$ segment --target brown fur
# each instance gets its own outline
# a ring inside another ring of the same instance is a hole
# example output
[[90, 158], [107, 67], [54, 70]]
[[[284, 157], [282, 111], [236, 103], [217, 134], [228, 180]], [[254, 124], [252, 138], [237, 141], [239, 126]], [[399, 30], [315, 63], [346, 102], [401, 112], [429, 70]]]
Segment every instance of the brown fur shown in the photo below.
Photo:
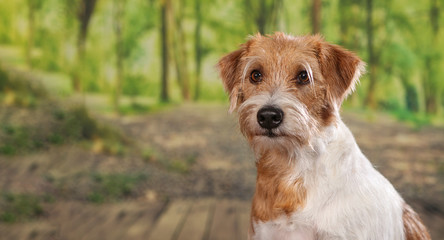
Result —
[[417, 213], [413, 211], [413, 210], [409, 205], [405, 204], [404, 203], [403, 209], [403, 213], [404, 229], [406, 237], [406, 240], [430, 240], [431, 238], [426, 228], [419, 217]]
[[255, 233], [252, 224], [258, 221], [266, 222], [274, 219], [282, 215], [287, 215], [287, 216], [301, 208], [306, 204], [306, 190], [303, 185], [303, 180], [299, 178], [289, 181], [290, 174], [288, 164], [282, 162], [283, 158], [278, 152], [267, 152], [257, 163], [257, 173], [256, 190], [252, 201], [250, 234]]
[[329, 90], [335, 99], [338, 99], [340, 104], [349, 92], [349, 89], [355, 84], [351, 81], [355, 81], [357, 79], [353, 79], [354, 75], [359, 64], [363, 64], [357, 56], [343, 48], [339, 46], [331, 44], [321, 43], [318, 47], [319, 57], [318, 55], [319, 63], [321, 66], [321, 72], [328, 81], [328, 86]]
[[289, 168], [287, 163], [281, 163], [282, 159], [279, 153], [270, 153], [270, 152], [263, 157], [256, 163], [258, 174], [257, 173], [256, 191], [253, 198], [252, 211], [252, 216], [255, 221], [259, 220], [265, 222], [274, 219], [283, 214], [287, 215], [297, 210], [305, 205], [306, 195], [306, 189], [304, 188], [302, 179], [298, 178], [291, 181], [287, 180], [290, 176]]

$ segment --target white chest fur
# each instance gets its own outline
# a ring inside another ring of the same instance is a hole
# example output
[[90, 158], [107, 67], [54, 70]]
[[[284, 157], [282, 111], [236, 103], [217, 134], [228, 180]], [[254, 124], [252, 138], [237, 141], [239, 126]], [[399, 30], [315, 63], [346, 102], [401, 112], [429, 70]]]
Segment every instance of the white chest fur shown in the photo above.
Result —
[[374, 168], [361, 152], [348, 128], [340, 120], [337, 126], [329, 130], [332, 136], [328, 142], [319, 140], [312, 144], [316, 154], [297, 154], [302, 157], [295, 166], [294, 174], [304, 179], [304, 185], [307, 190], [306, 203], [302, 208], [288, 215], [284, 214], [278, 218], [265, 222], [258, 221], [253, 223], [254, 234], [251, 239], [290, 239], [317, 240], [338, 239], [399, 240], [404, 239], [404, 235], [402, 215], [402, 199], [390, 183], [378, 172]]

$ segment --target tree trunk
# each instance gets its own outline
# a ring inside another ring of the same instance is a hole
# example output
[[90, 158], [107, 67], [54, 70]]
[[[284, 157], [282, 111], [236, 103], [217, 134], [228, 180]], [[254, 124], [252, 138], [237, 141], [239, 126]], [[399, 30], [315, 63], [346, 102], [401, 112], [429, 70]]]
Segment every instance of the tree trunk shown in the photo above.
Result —
[[174, 53], [177, 77], [181, 90], [182, 96], [185, 101], [190, 101], [189, 73], [188, 68], [188, 61], [186, 47], [186, 40], [182, 25], [183, 17], [183, 10], [184, 6], [181, 6], [180, 1], [177, 4], [177, 14], [175, 17], [175, 27], [174, 31], [177, 35], [174, 39], [174, 45], [175, 49]]
[[80, 74], [83, 64], [85, 52], [85, 47], [86, 41], [89, 25], [92, 15], [94, 11], [97, 0], [80, 0], [77, 7], [77, 20], [79, 21], [79, 25], [77, 41], [77, 53], [75, 66], [72, 74], [73, 78], [72, 77], [73, 82], [74, 90], [78, 92], [82, 91], [83, 86], [82, 81]]
[[29, 68], [32, 68], [32, 51], [34, 44], [35, 23], [35, 12], [36, 8], [35, 4], [35, 0], [29, 0], [27, 1], [28, 5], [28, 39], [25, 50], [25, 54], [26, 62]]
[[424, 80], [424, 84], [425, 106], [426, 112], [432, 114], [436, 114], [439, 109], [439, 91], [440, 93], [439, 86], [438, 72], [439, 66], [437, 65], [439, 56], [436, 55], [438, 48], [439, 20], [439, 15], [440, 11], [438, 1], [436, 0], [431, 0], [430, 5], [430, 19], [432, 36], [431, 41], [431, 53], [426, 58], [425, 64], [427, 71], [427, 76]]
[[312, 32], [313, 34], [317, 34], [320, 33], [321, 29], [321, 9], [322, 3], [321, 5], [321, 0], [313, 0], [312, 11]]
[[369, 73], [369, 84], [365, 101], [365, 105], [369, 107], [374, 109], [376, 106], [375, 94], [376, 82], [376, 68], [375, 55], [373, 47], [374, 47], [373, 42], [373, 19], [372, 21], [373, 4], [372, 0], [367, 0], [367, 21], [366, 19], [367, 25], [367, 38], [368, 58], [368, 62], [370, 70]]
[[424, 90], [425, 104], [425, 108], [426, 112], [430, 114], [434, 114], [437, 113], [438, 106], [437, 95], [437, 85], [435, 81], [436, 81], [436, 72], [434, 64], [435, 61], [432, 56], [427, 56], [425, 60], [426, 75], [424, 79]]
[[410, 78], [411, 74], [410, 70], [405, 72], [400, 74], [400, 76], [401, 82], [405, 91], [405, 101], [407, 110], [411, 111], [412, 112], [419, 112], [418, 96], [416, 87], [411, 83]]
[[267, 0], [244, 0], [244, 13], [246, 26], [248, 31], [250, 31], [249, 29], [250, 23], [254, 23], [256, 27], [255, 31], [257, 31], [263, 35], [267, 33], [269, 29], [276, 30], [279, 22], [279, 11], [283, 3], [283, 0], [271, 0], [273, 1]]
[[348, 44], [348, 39], [349, 21], [347, 21], [347, 17], [350, 13], [348, 10], [349, 6], [347, 6], [347, 1], [345, 0], [339, 0], [339, 20], [340, 40], [340, 45], [345, 47], [349, 47]]
[[82, 70], [83, 60], [84, 62], [86, 36], [80, 32], [78, 33], [77, 44], [77, 52], [74, 69], [73, 68], [72, 78], [74, 90], [77, 92], [81, 92], [83, 87], [80, 75], [80, 71]]
[[259, 0], [259, 11], [256, 17], [256, 23], [258, 30], [262, 35], [266, 33], [266, 25], [267, 15], [266, 0]]
[[168, 12], [170, 8], [170, 0], [163, 0], [161, 4], [161, 38], [162, 50], [161, 54], [162, 62], [161, 88], [161, 93], [160, 100], [163, 102], [168, 102], [169, 100], [168, 82], [169, 78], [168, 73], [169, 67], [168, 38]]
[[124, 67], [123, 63], [124, 59], [124, 53], [123, 32], [124, 10], [125, 4], [125, 0], [114, 0], [114, 29], [116, 40], [115, 46], [116, 54], [116, 69], [117, 75], [116, 73], [115, 87], [113, 99], [113, 107], [115, 112], [117, 113], [119, 112], [120, 98], [123, 79], [124, 73]]
[[195, 68], [196, 74], [195, 91], [194, 100], [196, 101], [200, 98], [201, 70], [202, 51], [201, 42], [201, 25], [202, 21], [201, 16], [201, 11], [200, 7], [201, 1], [199, 0], [195, 0], [195, 14], [196, 18], [195, 33]]

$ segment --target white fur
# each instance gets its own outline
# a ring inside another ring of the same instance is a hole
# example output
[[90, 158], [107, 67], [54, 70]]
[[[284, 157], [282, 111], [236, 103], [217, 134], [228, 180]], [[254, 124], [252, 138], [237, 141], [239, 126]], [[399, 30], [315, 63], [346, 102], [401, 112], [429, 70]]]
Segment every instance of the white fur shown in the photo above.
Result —
[[[403, 201], [390, 182], [375, 169], [359, 149], [352, 134], [339, 117], [339, 113], [335, 110], [336, 120], [332, 125], [319, 129], [318, 124], [309, 114], [304, 105], [291, 95], [281, 91], [276, 91], [272, 93], [262, 93], [250, 98], [239, 107], [239, 112], [250, 111], [251, 118], [246, 119], [244, 123], [249, 131], [261, 131], [256, 121], [256, 112], [264, 105], [276, 105], [282, 108], [285, 114], [283, 124], [274, 130], [277, 134], [286, 133], [286, 137], [269, 138], [265, 136], [257, 136], [253, 138], [252, 146], [259, 158], [263, 146], [283, 148], [288, 154], [288, 163], [294, 172], [288, 180], [290, 184], [295, 178], [302, 178], [307, 192], [306, 204], [302, 208], [289, 216], [285, 215], [268, 222], [252, 222], [255, 234], [252, 239], [264, 239], [323, 240], [337, 239], [364, 240], [405, 240], [402, 216], [402, 207]], [[291, 142], [293, 134], [308, 140], [309, 144], [303, 145]]]

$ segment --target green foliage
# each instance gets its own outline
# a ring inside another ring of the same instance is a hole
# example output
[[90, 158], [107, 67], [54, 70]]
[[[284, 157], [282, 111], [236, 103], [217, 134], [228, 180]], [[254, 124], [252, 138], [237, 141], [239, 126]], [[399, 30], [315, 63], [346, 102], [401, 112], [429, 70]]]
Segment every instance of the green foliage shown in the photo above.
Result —
[[3, 140], [3, 144], [0, 144], [0, 154], [9, 155], [13, 155], [22, 149], [26, 149], [30, 150], [35, 149], [40, 147], [38, 142], [35, 140], [30, 138], [29, 133], [29, 129], [23, 126], [5, 125], [2, 124]]
[[168, 160], [161, 163], [166, 167], [166, 169], [172, 172], [174, 172], [182, 174], [186, 174], [186, 173], [190, 172], [192, 166], [193, 166], [196, 161], [196, 157], [194, 156], [189, 156], [185, 159], [176, 159]]
[[113, 174], [102, 174], [96, 173], [91, 176], [93, 183], [92, 191], [87, 197], [88, 200], [95, 203], [102, 203], [104, 202], [120, 200], [130, 196], [134, 193], [137, 187], [137, 184], [144, 180], [146, 180], [148, 176], [144, 174], [125, 174], [121, 173]]
[[40, 100], [47, 98], [47, 93], [40, 83], [36, 80], [37, 81], [31, 81], [27, 80], [29, 77], [27, 73], [22, 71], [14, 70], [8, 72], [0, 65], [0, 105], [9, 105], [24, 107], [32, 107], [36, 105]]
[[[80, 58], [78, 48], [79, 30], [84, 28], [80, 20], [81, 15], [80, 0], [53, 0], [37, 1], [34, 7], [23, 1], [0, 1], [0, 43], [22, 48], [28, 41], [28, 7], [35, 9], [35, 30], [32, 53], [32, 65], [39, 70], [57, 72], [66, 76], [78, 76], [84, 91], [108, 94], [119, 93], [116, 89], [117, 72], [116, 68], [117, 56], [122, 56], [123, 76], [121, 91], [124, 96], [135, 97], [148, 97], [156, 100], [160, 98], [161, 76], [160, 2], [147, 0], [121, 1], [98, 1], [90, 17], [84, 52]], [[443, 6], [411, 0], [393, 1], [373, 0], [373, 20], [375, 68], [371, 68], [376, 74], [376, 91], [381, 93], [377, 94], [376, 107], [389, 110], [405, 108], [413, 112], [425, 112], [436, 114], [443, 108], [444, 81], [440, 81], [444, 75], [442, 70], [444, 47], [439, 41], [443, 37], [442, 18], [439, 14]], [[290, 0], [269, 1], [237, 0], [194, 1], [171, 2], [169, 42], [170, 62], [179, 61], [178, 66], [187, 66], [191, 90], [195, 89], [198, 59], [202, 59], [200, 101], [226, 101], [227, 97], [215, 75], [214, 64], [221, 55], [237, 48], [246, 38], [259, 30], [268, 33], [283, 31], [297, 35], [311, 33], [311, 2], [302, 2], [296, 5]], [[322, 1], [321, 16], [321, 32], [328, 41], [340, 44], [356, 52], [367, 62], [369, 57], [367, 42], [368, 31], [366, 22], [367, 10], [363, 1], [338, 0], [334, 1]], [[20, 91], [5, 89], [0, 82], [0, 100], [20, 106], [36, 106], [39, 96], [27, 90]], [[174, 103], [181, 101], [181, 85], [176, 82], [178, 78], [174, 68], [170, 67], [169, 91]], [[125, 115], [150, 112], [150, 105], [135, 102], [120, 106]], [[355, 104], [363, 106], [364, 98], [368, 93], [369, 77], [364, 77], [358, 90], [360, 95], [353, 100]], [[5, 58], [0, 44], [0, 58], [11, 64], [24, 64], [24, 58]], [[177, 21], [181, 26], [183, 46], [178, 47]], [[62, 139], [55, 134], [50, 140], [56, 144]], [[45, 80], [45, 87], [47, 82], [59, 82], [59, 78]], [[121, 33], [117, 34], [117, 23], [121, 23]], [[200, 36], [195, 32], [199, 24]], [[119, 40], [123, 48], [117, 49]], [[12, 89], [27, 89], [23, 86]], [[0, 81], [4, 78], [0, 70]], [[122, 9], [118, 15], [116, 9]], [[66, 95], [72, 92], [64, 90]]]
[[42, 198], [38, 196], [27, 194], [2, 193], [0, 201], [0, 221], [8, 223], [13, 223], [23, 221], [31, 220], [43, 215]]
[[191, 171], [191, 167], [193, 166], [196, 161], [197, 156], [195, 155], [190, 155], [183, 158], [178, 158], [168, 159], [160, 157], [158, 161], [162, 167], [169, 171], [181, 174], [185, 174]]
[[65, 112], [58, 110], [54, 111], [54, 118], [60, 122], [54, 128], [54, 132], [49, 137], [49, 141], [53, 143], [58, 144], [65, 142], [88, 140], [91, 141], [100, 142], [100, 146], [96, 147], [95, 151], [111, 154], [123, 154], [128, 141], [117, 131], [105, 125], [102, 125], [92, 118], [88, 112], [84, 107], [76, 107]]
[[200, 99], [201, 101], [210, 102], [222, 102], [227, 101], [228, 97], [223, 88], [222, 84], [218, 82], [219, 83], [215, 83], [203, 82], [201, 88], [201, 92]]
[[79, 140], [84, 139], [92, 139], [98, 131], [98, 126], [96, 121], [91, 118], [87, 111], [84, 107], [75, 107], [68, 112], [62, 113], [56, 111], [54, 116], [65, 116], [61, 120], [59, 125], [56, 130], [56, 134], [60, 135], [65, 136], [69, 139]]
[[157, 112], [170, 108], [174, 106], [174, 103], [168, 103], [158, 102], [150, 104], [143, 104], [139, 103], [134, 100], [128, 105], [124, 105], [119, 108], [119, 113], [125, 115], [129, 115], [144, 114]]
[[431, 122], [431, 117], [423, 113], [416, 113], [409, 111], [405, 109], [398, 109], [394, 111], [392, 111], [392, 112], [398, 120], [412, 124], [414, 128], [420, 128], [424, 126], [429, 125]]
[[139, 74], [138, 75], [132, 74], [134, 75], [128, 74], [124, 82], [122, 90], [123, 94], [133, 97], [137, 96], [144, 95], [145, 90], [148, 89], [150, 84], [147, 82], [144, 76]]
[[[9, 155], [22, 154], [45, 148], [52, 144], [57, 145], [82, 141], [92, 144], [93, 151], [111, 154], [123, 154], [129, 142], [122, 134], [114, 129], [99, 123], [91, 117], [85, 107], [78, 106], [65, 109], [52, 103], [45, 102], [50, 106], [46, 107], [41, 107], [28, 114], [37, 114], [45, 116], [32, 121], [26, 121], [19, 123], [5, 121], [0, 123], [0, 154]], [[4, 114], [8, 115], [8, 111], [15, 111], [16, 108], [8, 108]]]
[[142, 150], [142, 158], [147, 162], [153, 162], [157, 161], [159, 155], [155, 149], [150, 147], [151, 148], [146, 148]]
[[197, 158], [197, 154], [190, 154], [180, 158], [176, 157], [169, 158], [161, 154], [153, 148], [149, 147], [144, 149], [143, 149], [141, 154], [143, 159], [147, 162], [154, 163], [168, 171], [177, 173], [182, 174], [186, 174], [190, 172], [192, 167], [196, 162]]

